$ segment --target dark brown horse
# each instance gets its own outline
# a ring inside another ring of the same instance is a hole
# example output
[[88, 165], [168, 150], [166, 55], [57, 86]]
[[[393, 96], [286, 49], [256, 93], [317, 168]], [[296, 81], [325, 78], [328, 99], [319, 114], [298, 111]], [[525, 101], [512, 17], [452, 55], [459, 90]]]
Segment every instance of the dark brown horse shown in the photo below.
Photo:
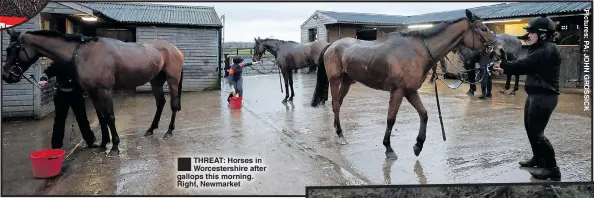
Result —
[[393, 32], [375, 41], [364, 41], [351, 38], [343, 38], [330, 44], [323, 52], [323, 60], [319, 65], [317, 83], [312, 101], [312, 106], [317, 106], [326, 96], [328, 82], [331, 90], [334, 118], [334, 125], [341, 144], [346, 144], [339, 118], [340, 107], [351, 85], [356, 82], [360, 82], [366, 86], [377, 90], [390, 91], [389, 109], [387, 119], [387, 126], [383, 142], [386, 149], [386, 157], [395, 160], [397, 156], [390, 145], [390, 136], [397, 114], [404, 96], [409, 101], [419, 114], [421, 121], [417, 142], [413, 148], [416, 156], [420, 155], [426, 136], [426, 129], [428, 118], [427, 112], [417, 91], [425, 80], [430, 69], [435, 72], [435, 64], [456, 46], [461, 44], [478, 51], [483, 50], [491, 52], [495, 46], [496, 41], [490, 30], [483, 24], [481, 19], [466, 9], [466, 18], [461, 18], [457, 20], [442, 23], [432, 28], [403, 33]]
[[102, 142], [99, 150], [103, 152], [107, 150], [106, 144], [110, 142], [109, 130], [111, 133], [113, 145], [109, 155], [119, 155], [118, 145], [120, 141], [116, 128], [112, 94], [114, 89], [123, 88], [134, 88], [150, 82], [157, 105], [157, 110], [151, 126], [146, 132], [145, 136], [151, 135], [158, 126], [165, 101], [163, 86], [166, 80], [170, 89], [172, 116], [169, 128], [164, 137], [166, 139], [172, 136], [175, 124], [175, 119], [177, 111], [181, 110], [181, 91], [183, 68], [183, 56], [180, 50], [166, 41], [154, 40], [143, 43], [126, 43], [118, 40], [107, 38], [90, 38], [74, 34], [63, 34], [59, 32], [45, 30], [21, 33], [10, 29], [8, 32], [11, 37], [9, 46], [7, 50], [7, 59], [2, 71], [2, 79], [8, 83], [16, 83], [20, 81], [24, 72], [41, 57], [47, 57], [51, 60], [64, 63], [76, 71], [75, 79], [84, 90], [88, 92], [96, 110], [102, 133]]
[[[286, 96], [282, 102], [292, 101], [294, 96], [295, 96], [293, 86], [293, 71], [299, 69], [310, 67], [310, 72], [312, 67], [317, 67], [321, 52], [324, 47], [328, 46], [328, 42], [318, 40], [313, 42], [301, 44], [293, 41], [286, 41], [275, 39], [265, 39], [255, 38], [254, 55], [254, 60], [259, 61], [264, 53], [268, 51], [274, 56], [282, 74], [285, 84]], [[291, 89], [291, 94], [289, 97], [289, 85]]]

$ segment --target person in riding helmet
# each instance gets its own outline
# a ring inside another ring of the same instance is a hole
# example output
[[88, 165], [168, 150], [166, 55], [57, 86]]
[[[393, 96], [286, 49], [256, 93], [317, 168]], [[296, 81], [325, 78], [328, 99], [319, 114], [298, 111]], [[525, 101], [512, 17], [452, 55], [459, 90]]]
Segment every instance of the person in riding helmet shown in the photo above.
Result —
[[525, 58], [507, 62], [498, 61], [494, 63], [494, 71], [501, 73], [519, 75], [527, 75], [525, 86], [525, 90], [528, 95], [526, 100], [524, 112], [524, 123], [533, 154], [532, 158], [528, 160], [519, 162], [520, 166], [525, 167], [535, 167], [542, 168], [541, 172], [530, 172], [536, 179], [550, 179], [558, 181], [561, 179], [561, 173], [555, 159], [555, 153], [553, 147], [549, 141], [544, 135], [544, 130], [558, 102], [561, 57], [560, 52], [557, 46], [553, 41], [556, 35], [556, 25], [552, 20], [545, 16], [541, 16], [531, 20], [524, 28], [528, 31], [531, 44], [528, 55]]
[[[259, 62], [248, 63], [244, 63], [244, 60], [242, 56], [236, 56], [234, 57], [233, 58], [233, 65], [231, 65], [228, 69], [228, 77], [229, 85], [233, 87], [235, 90], [236, 94], [237, 94], [241, 97], [243, 97], [243, 80], [242, 76], [243, 68], [246, 66], [250, 66], [254, 64], [259, 64]], [[230, 102], [230, 98], [233, 97], [233, 93], [230, 93], [227, 99], [228, 102]]]

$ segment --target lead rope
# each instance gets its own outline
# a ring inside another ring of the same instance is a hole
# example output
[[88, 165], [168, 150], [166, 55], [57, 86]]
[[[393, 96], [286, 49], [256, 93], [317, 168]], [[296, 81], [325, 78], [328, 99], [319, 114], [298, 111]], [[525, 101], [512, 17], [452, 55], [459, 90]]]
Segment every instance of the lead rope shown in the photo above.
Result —
[[[445, 129], [444, 129], [442, 116], [441, 112], [439, 99], [438, 94], [437, 82], [436, 84], [434, 81], [435, 93], [436, 99], [438, 110], [438, 111], [440, 122], [442, 133], [443, 140], [446, 141]], [[432, 65], [433, 73], [432, 75], [436, 77], [437, 77], [436, 72], [437, 66], [427, 46], [426, 42], [424, 38], [421, 38], [422, 42], [424, 48], [428, 54], [430, 63]]]

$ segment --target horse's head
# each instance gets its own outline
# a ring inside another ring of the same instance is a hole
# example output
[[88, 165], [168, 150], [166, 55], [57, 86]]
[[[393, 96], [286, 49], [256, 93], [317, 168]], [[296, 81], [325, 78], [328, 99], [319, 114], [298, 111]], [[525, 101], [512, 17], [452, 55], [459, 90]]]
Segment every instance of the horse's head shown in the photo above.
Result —
[[486, 54], [492, 53], [494, 49], [498, 44], [496, 38], [486, 25], [482, 21], [482, 19], [477, 16], [473, 13], [470, 10], [466, 9], [466, 16], [469, 22], [469, 27], [470, 31], [467, 31], [464, 35], [462, 41], [464, 45], [474, 50], [478, 51], [482, 51]]
[[5, 64], [3, 65], [1, 74], [4, 81], [8, 83], [16, 83], [20, 82], [21, 78], [25, 71], [27, 71], [32, 64], [36, 62], [38, 58], [37, 53], [33, 49], [31, 45], [23, 41], [23, 35], [19, 32], [8, 28], [7, 32], [10, 36], [10, 43], [6, 49], [7, 55]]
[[262, 41], [259, 37], [258, 38], [254, 38], [255, 42], [255, 45], [253, 49], [254, 53], [253, 58], [254, 61], [260, 61], [261, 59], [261, 58], [266, 51], [266, 50]]

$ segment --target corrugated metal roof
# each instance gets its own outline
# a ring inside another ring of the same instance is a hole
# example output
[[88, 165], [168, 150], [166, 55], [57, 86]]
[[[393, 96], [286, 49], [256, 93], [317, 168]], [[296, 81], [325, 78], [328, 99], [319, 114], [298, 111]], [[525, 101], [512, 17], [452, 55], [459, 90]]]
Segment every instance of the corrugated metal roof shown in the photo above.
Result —
[[[555, 14], [560, 14], [580, 12], [592, 7], [592, 2], [520, 2], [518, 3], [507, 3], [478, 7], [468, 9], [483, 19], [494, 19], [516, 17], [529, 17], [544, 14], [550, 15]], [[431, 13], [412, 16], [408, 17], [404, 24], [433, 23], [456, 19], [465, 16], [465, 9], [459, 9], [459, 10]]]
[[197, 6], [190, 6], [168, 5], [159, 4], [137, 3], [97, 3], [79, 3], [79, 4], [99, 12], [107, 17], [123, 23], [137, 23], [160, 24], [188, 25], [195, 26], [223, 27], [221, 21], [213, 7]]
[[[592, 7], [592, 2], [519, 2], [515, 3], [504, 3], [493, 5], [470, 8], [468, 9], [483, 19], [495, 19], [515, 17], [530, 17], [545, 14], [549, 15], [571, 13], [579, 12]], [[430, 13], [410, 16], [388, 15], [361, 13], [340, 12], [326, 11], [319, 12], [330, 17], [336, 20], [340, 23], [390, 25], [411, 24], [434, 23], [457, 19], [465, 16], [465, 9]]]
[[338, 21], [338, 23], [362, 24], [388, 25], [397, 25], [402, 23], [406, 17], [395, 15], [372, 14], [366, 13], [339, 12], [329, 11], [319, 11], [319, 13], [326, 15]]

